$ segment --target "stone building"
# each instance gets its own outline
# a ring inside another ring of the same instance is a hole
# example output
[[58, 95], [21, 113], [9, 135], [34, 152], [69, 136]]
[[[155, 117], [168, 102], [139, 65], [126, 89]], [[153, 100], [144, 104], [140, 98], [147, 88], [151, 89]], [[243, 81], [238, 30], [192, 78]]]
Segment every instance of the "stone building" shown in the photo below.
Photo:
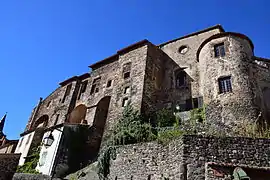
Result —
[[[157, 110], [164, 108], [172, 108], [184, 112], [206, 105], [206, 117], [209, 121], [229, 127], [245, 120], [252, 122], [268, 122], [270, 118], [270, 99], [270, 65], [268, 59], [254, 56], [254, 45], [248, 37], [239, 33], [225, 32], [221, 25], [217, 25], [155, 46], [147, 40], [143, 40], [118, 51], [114, 55], [89, 66], [91, 71], [78, 76], [74, 76], [60, 83], [60, 86], [45, 99], [40, 99], [37, 105], [33, 110], [26, 127], [25, 132], [22, 133], [16, 152], [22, 153], [20, 164], [24, 164], [24, 160], [29, 154], [30, 146], [42, 141], [46, 136], [37, 132], [41, 129], [46, 132], [53, 131], [54, 127], [66, 126], [64, 124], [86, 124], [91, 130], [91, 136], [87, 139], [93, 155], [97, 153], [104, 133], [110, 130], [116, 122], [127, 103], [131, 102], [132, 106], [145, 115], [149, 115]], [[57, 152], [50, 156], [55, 159]], [[40, 154], [43, 159], [47, 156]], [[54, 146], [58, 152], [58, 145]], [[52, 171], [46, 171], [50, 175]]]

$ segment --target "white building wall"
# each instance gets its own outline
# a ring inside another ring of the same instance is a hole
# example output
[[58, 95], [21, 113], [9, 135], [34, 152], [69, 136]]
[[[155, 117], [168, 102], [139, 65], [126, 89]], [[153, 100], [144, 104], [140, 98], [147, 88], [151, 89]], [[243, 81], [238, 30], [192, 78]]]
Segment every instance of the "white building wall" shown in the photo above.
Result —
[[25, 158], [27, 155], [31, 144], [34, 136], [35, 132], [31, 132], [31, 133], [25, 135], [20, 138], [16, 148], [15, 153], [21, 153], [20, 160], [19, 159], [19, 164], [20, 166], [24, 164], [25, 160]]
[[51, 175], [52, 174], [52, 170], [54, 163], [56, 155], [59, 145], [64, 127], [61, 127], [48, 132], [44, 133], [43, 139], [48, 136], [52, 131], [52, 134], [54, 138], [53, 144], [49, 147], [42, 146], [41, 149], [40, 153], [40, 157], [36, 170], [43, 174], [47, 175]]

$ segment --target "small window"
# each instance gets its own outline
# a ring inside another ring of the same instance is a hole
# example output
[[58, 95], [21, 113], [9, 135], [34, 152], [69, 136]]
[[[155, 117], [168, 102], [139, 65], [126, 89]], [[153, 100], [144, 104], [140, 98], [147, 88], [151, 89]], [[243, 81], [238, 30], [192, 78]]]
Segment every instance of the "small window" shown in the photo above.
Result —
[[214, 46], [215, 56], [216, 57], [224, 57], [225, 55], [225, 48], [224, 43], [221, 43]]
[[131, 65], [130, 61], [129, 63], [124, 64], [123, 67], [123, 78], [126, 79], [130, 77]]
[[198, 98], [193, 98], [193, 108], [198, 108], [199, 105]]
[[224, 78], [219, 78], [218, 82], [219, 84], [219, 89], [220, 93], [223, 93], [232, 92], [232, 88], [231, 77], [222, 77]]
[[26, 145], [29, 143], [32, 135], [33, 134], [29, 134], [27, 138]]
[[185, 45], [181, 46], [178, 50], [178, 51], [180, 54], [184, 54], [188, 51], [188, 47]]
[[71, 92], [72, 84], [69, 84], [66, 88], [66, 90], [64, 96], [62, 100], [62, 103], [64, 103], [66, 98], [70, 93]]
[[57, 114], [54, 124], [55, 125], [57, 125], [59, 117], [59, 114]]
[[82, 82], [80, 90], [78, 97], [78, 99], [80, 99], [82, 94], [85, 92], [87, 87], [88, 81], [87, 80], [83, 82]]
[[112, 86], [112, 80], [108, 80], [106, 88], [107, 87], [108, 88]]
[[181, 71], [183, 70], [176, 72], [176, 83], [175, 81], [176, 85], [176, 89], [177, 88], [185, 87], [187, 83], [186, 80], [186, 75], [185, 71]]
[[22, 137], [19, 144], [19, 146], [20, 148], [23, 142], [24, 138], [24, 137]]
[[49, 107], [51, 103], [51, 102], [50, 100], [47, 104], [47, 107]]
[[124, 79], [128, 79], [130, 76], [130, 72], [126, 72], [125, 74], [124, 72]]
[[128, 98], [124, 98], [122, 102], [122, 107], [123, 107], [127, 106], [128, 102]]
[[125, 87], [124, 92], [124, 94], [129, 94], [130, 92], [130, 86], [126, 86], [128, 87]]
[[100, 77], [95, 79], [94, 78], [92, 85], [91, 91], [90, 94], [93, 95], [91, 94], [95, 93], [99, 92], [99, 87], [101, 79]]
[[148, 176], [147, 180], [151, 180], [151, 175], [148, 175]]

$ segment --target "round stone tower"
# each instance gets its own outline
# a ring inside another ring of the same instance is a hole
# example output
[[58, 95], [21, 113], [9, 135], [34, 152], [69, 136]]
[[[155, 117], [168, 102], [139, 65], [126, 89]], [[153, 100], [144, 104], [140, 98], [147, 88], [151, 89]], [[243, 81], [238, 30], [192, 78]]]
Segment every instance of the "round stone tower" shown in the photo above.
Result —
[[252, 60], [253, 52], [253, 45], [250, 39], [246, 36], [241, 34], [228, 32], [218, 34], [214, 35], [204, 41], [199, 48], [197, 55], [197, 60], [199, 64], [200, 74], [200, 92], [203, 96], [206, 107], [206, 117], [209, 121], [230, 127], [246, 120], [253, 122], [255, 122], [258, 116], [258, 110], [254, 103], [254, 86], [252, 77], [250, 64]]

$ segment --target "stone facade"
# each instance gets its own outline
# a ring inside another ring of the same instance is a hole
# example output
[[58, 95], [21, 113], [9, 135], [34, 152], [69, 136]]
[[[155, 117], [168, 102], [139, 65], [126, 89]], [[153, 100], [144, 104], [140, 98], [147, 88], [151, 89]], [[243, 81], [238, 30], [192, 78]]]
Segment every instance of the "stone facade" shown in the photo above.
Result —
[[[269, 74], [269, 63], [266, 59], [255, 57], [253, 51], [254, 46], [248, 37], [242, 34], [225, 32], [222, 26], [218, 25], [156, 46], [146, 40], [141, 41], [118, 51], [112, 56], [89, 66], [93, 71], [79, 76], [75, 76], [60, 83], [60, 86], [45, 99], [41, 99], [34, 109], [27, 125], [26, 131], [34, 129], [42, 122], [44, 127], [49, 127], [66, 122], [73, 123], [86, 123], [94, 127], [97, 120], [98, 105], [105, 97], [109, 97], [108, 107], [102, 107], [107, 113], [105, 127], [106, 131], [111, 129], [120, 115], [126, 102], [130, 100], [134, 107], [146, 115], [165, 107], [174, 108], [179, 105], [182, 111], [187, 111], [205, 104], [207, 108], [207, 118], [212, 121], [221, 123], [225, 125], [234, 125], [245, 120], [255, 122], [261, 114], [260, 120], [269, 121], [270, 105], [265, 100], [269, 95], [270, 78]], [[231, 93], [221, 93], [219, 79], [227, 76], [231, 78]], [[224, 56], [215, 56], [215, 47], [218, 43], [224, 45]], [[80, 105], [84, 107], [84, 111], [76, 109]]]
[[[112, 160], [110, 170], [110, 178], [113, 179], [123, 180], [130, 179], [139, 180], [152, 179], [161, 180], [165, 178], [171, 179], [188, 180], [220, 179], [225, 180], [227, 176], [232, 175], [232, 171], [233, 167], [244, 167], [244, 169], [248, 167], [247, 174], [249, 171], [251, 175], [255, 172], [263, 174], [266, 180], [270, 178], [269, 171], [270, 159], [269, 153], [270, 143], [269, 139], [260, 139], [228, 137], [226, 138], [211, 137], [195, 136], [184, 136], [181, 138], [173, 141], [166, 145], [159, 144], [154, 142], [150, 143], [139, 144], [117, 147], [117, 156], [115, 160]], [[225, 169], [222, 176], [208, 172], [211, 164], [213, 169], [219, 169], [212, 166], [218, 164], [220, 169]], [[262, 176], [251, 179], [259, 180]], [[268, 175], [264, 174], [267, 170]]]
[[206, 120], [220, 128], [226, 128], [230, 130], [232, 126], [236, 126], [246, 121], [264, 124], [270, 121], [270, 105], [267, 100], [270, 96], [270, 62], [266, 59], [254, 56], [254, 46], [247, 36], [237, 33], [225, 32], [220, 25], [211, 27], [156, 46], [147, 40], [143, 40], [118, 51], [112, 56], [89, 66], [92, 71], [81, 75], [72, 77], [60, 83], [60, 86], [45, 99], [41, 99], [33, 110], [28, 122], [25, 132], [21, 134], [23, 136], [40, 128], [49, 129], [63, 123], [78, 124], [86, 124], [90, 126], [91, 136], [89, 140], [92, 145], [89, 150], [95, 154], [99, 151], [101, 142], [115, 125], [127, 103], [131, 102], [132, 106], [143, 114], [151, 115], [156, 111], [163, 108], [177, 109], [187, 115], [190, 109], [206, 106]]
[[17, 168], [17, 166], [19, 162], [20, 154], [0, 154], [0, 180], [11, 180]]

